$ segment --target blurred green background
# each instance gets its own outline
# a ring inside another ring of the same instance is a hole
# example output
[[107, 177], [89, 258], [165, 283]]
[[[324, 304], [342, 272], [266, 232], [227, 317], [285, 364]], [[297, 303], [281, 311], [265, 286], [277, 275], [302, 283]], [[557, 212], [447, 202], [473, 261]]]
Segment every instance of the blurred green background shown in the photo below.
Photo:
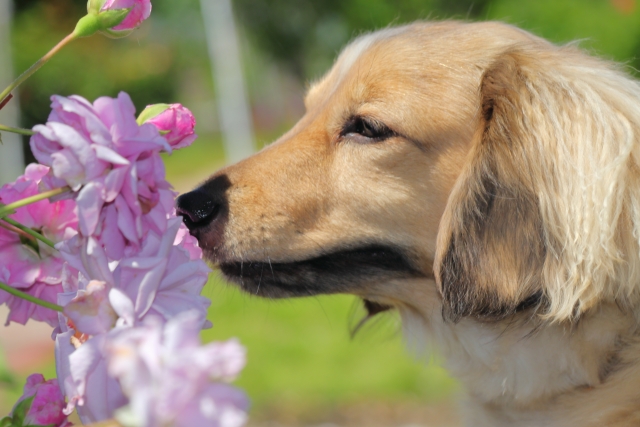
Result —
[[[205, 340], [238, 337], [248, 349], [248, 365], [237, 384], [246, 389], [253, 402], [253, 425], [358, 425], [375, 426], [426, 425], [455, 426], [458, 422], [452, 400], [459, 388], [437, 364], [436, 355], [415, 359], [404, 350], [397, 318], [391, 313], [371, 323], [352, 340], [348, 331], [363, 314], [353, 297], [321, 297], [301, 300], [267, 301], [248, 296], [225, 284], [214, 274], [204, 293], [213, 300], [210, 315], [215, 327], [203, 333]], [[290, 127], [303, 113], [304, 86], [327, 70], [343, 45], [362, 32], [421, 19], [504, 20], [559, 43], [580, 39], [582, 47], [600, 56], [626, 63], [632, 75], [640, 65], [640, 4], [633, 0], [232, 0], [240, 36], [244, 73], [258, 149]], [[50, 94], [80, 94], [90, 99], [105, 95], [112, 96], [123, 90], [131, 95], [139, 111], [149, 103], [181, 102], [196, 113], [200, 138], [192, 147], [166, 158], [169, 179], [181, 192], [190, 189], [225, 162], [202, 17], [198, 0], [154, 0], [153, 17], [131, 36], [117, 41], [98, 36], [74, 42], [19, 89], [23, 127], [30, 127], [47, 119]], [[22, 72], [69, 32], [86, 7], [86, 0], [16, 0], [12, 34], [15, 74]], [[18, 386], [6, 385], [0, 392], [0, 410], [7, 412], [26, 374], [37, 369], [55, 376], [49, 357], [37, 359], [27, 366], [12, 364], [11, 349], [6, 348], [8, 363], [0, 357], [0, 380], [16, 376]]]

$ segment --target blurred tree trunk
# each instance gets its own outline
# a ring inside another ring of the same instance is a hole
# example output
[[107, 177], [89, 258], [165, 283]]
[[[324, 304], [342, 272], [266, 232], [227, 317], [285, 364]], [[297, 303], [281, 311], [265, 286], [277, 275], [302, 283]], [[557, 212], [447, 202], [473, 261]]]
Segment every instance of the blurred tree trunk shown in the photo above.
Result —
[[[23, 173], [24, 167], [24, 160], [22, 142], [22, 137], [18, 135], [9, 133], [3, 132], [2, 137], [3, 144], [0, 147], [0, 185], [14, 180]], [[3, 89], [11, 83], [13, 79], [13, 69], [11, 43], [11, 32], [10, 30], [13, 13], [13, 5], [11, 0], [0, 0], [0, 88]], [[17, 91], [14, 91], [14, 97], [0, 112], [0, 123], [8, 126], [19, 127], [19, 103], [17, 97]]]
[[231, 4], [230, 0], [201, 0], [201, 8], [204, 21], [214, 82], [215, 86], [217, 107], [225, 150], [226, 159], [228, 163], [234, 163], [253, 154], [255, 146], [253, 136], [253, 130], [251, 112], [246, 92], [241, 61], [240, 48]]

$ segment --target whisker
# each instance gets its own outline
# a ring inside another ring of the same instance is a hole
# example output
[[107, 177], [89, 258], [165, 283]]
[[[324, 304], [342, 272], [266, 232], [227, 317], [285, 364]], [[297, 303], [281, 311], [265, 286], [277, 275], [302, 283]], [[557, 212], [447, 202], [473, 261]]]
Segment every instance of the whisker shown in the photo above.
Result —
[[268, 263], [271, 271], [272, 277], [275, 283], [275, 276], [272, 265], [269, 255], [267, 254]]
[[263, 275], [264, 265], [264, 263], [261, 263], [261, 271], [258, 285], [256, 291], [256, 295], [260, 294], [259, 293], [260, 288]]
[[243, 260], [241, 260], [240, 278], [241, 285], [244, 287], [243, 274]]

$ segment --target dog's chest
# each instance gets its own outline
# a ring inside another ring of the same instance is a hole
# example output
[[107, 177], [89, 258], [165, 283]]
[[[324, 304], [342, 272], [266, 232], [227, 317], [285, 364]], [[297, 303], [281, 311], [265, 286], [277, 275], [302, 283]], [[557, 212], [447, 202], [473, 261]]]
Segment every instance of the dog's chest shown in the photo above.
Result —
[[484, 411], [472, 411], [488, 417], [486, 425], [499, 426], [502, 419], [508, 426], [515, 421], [509, 414], [522, 417], [520, 425], [556, 425], [545, 409], [551, 409], [555, 398], [560, 395], [580, 388], [597, 387], [603, 380], [603, 366], [610, 358], [611, 352], [616, 346], [616, 338], [628, 331], [628, 321], [614, 314], [618, 310], [605, 308], [599, 315], [592, 319], [588, 319], [578, 327], [570, 328], [552, 325], [535, 330], [524, 322], [482, 323], [467, 318], [456, 324], [443, 322], [439, 309], [430, 310], [431, 316], [428, 322], [421, 321], [409, 313], [402, 313], [407, 340], [421, 335], [429, 340], [443, 358], [445, 366], [467, 389], [473, 406], [496, 408], [495, 414]]

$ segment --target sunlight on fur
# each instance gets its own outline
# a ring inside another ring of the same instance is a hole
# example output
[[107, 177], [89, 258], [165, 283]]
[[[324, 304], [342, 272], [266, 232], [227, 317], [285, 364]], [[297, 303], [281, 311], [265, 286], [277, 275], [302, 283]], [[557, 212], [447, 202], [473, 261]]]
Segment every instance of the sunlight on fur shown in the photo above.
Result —
[[307, 112], [289, 132], [254, 156], [219, 171], [194, 192], [181, 196], [183, 213], [190, 206], [216, 206], [209, 215], [189, 224], [209, 260], [245, 291], [271, 299], [341, 293], [354, 294], [363, 300], [369, 318], [390, 309], [398, 309], [405, 338], [417, 353], [435, 347], [445, 366], [465, 386], [467, 397], [460, 406], [470, 426], [497, 427], [640, 426], [640, 86], [617, 65], [589, 56], [573, 44], [559, 47], [522, 30], [501, 23], [465, 23], [444, 21], [419, 23], [362, 35], [345, 48], [327, 74], [312, 84], [305, 100]]

